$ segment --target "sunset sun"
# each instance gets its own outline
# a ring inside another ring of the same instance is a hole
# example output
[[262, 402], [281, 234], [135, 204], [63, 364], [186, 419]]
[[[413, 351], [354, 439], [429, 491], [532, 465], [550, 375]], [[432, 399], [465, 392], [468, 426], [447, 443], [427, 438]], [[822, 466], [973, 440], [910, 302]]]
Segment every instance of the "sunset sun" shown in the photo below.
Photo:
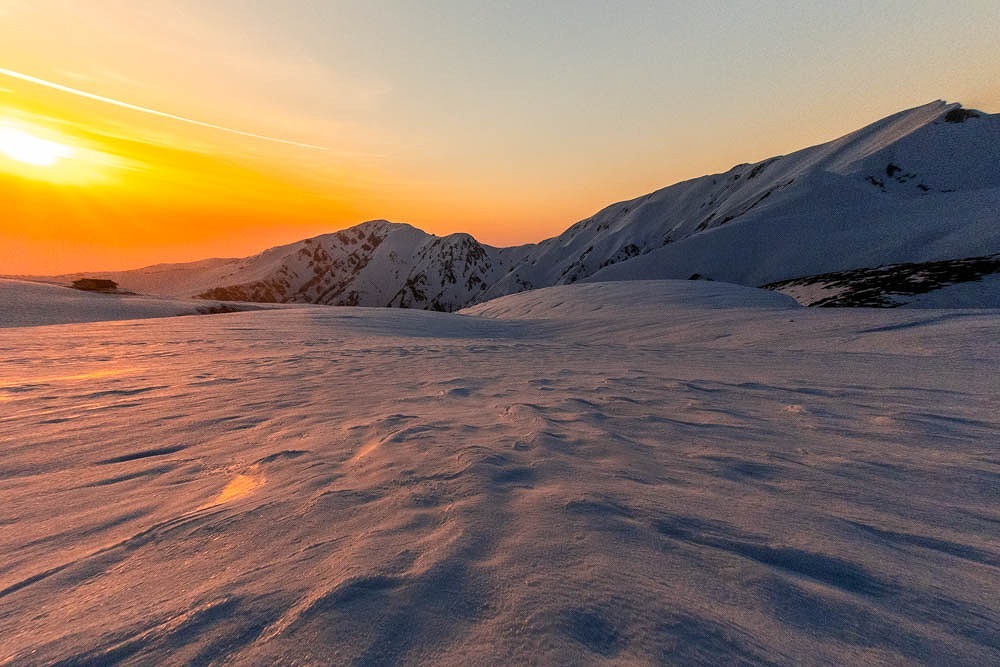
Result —
[[38, 137], [15, 127], [0, 127], [0, 153], [13, 160], [26, 164], [39, 167], [50, 167], [55, 165], [61, 160], [72, 156], [74, 152], [72, 148], [66, 145]]

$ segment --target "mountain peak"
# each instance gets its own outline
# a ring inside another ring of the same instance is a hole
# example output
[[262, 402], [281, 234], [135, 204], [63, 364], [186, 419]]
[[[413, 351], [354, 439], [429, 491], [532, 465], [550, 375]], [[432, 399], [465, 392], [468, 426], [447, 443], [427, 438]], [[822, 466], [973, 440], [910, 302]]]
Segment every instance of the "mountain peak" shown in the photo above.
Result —
[[374, 219], [359, 223], [338, 231], [320, 235], [323, 237], [331, 236], [347, 232], [353, 232], [358, 231], [366, 233], [375, 232], [388, 232], [399, 230], [416, 230], [422, 233], [427, 233], [420, 230], [407, 223], [394, 222], [383, 219]]
[[963, 108], [959, 105], [958, 107], [949, 110], [941, 117], [944, 121], [952, 123], [961, 123], [971, 118], [978, 118], [982, 116], [982, 113], [975, 110]]

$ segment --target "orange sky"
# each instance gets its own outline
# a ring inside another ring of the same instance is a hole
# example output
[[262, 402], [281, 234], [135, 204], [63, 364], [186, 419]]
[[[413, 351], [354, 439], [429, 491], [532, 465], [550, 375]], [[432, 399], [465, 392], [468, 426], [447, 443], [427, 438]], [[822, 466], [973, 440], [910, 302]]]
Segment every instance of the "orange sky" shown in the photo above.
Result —
[[0, 272], [7, 273], [47, 273], [84, 268], [134, 267], [161, 261], [189, 260], [207, 256], [239, 256], [300, 235], [328, 231], [331, 224], [343, 226], [358, 220], [357, 193], [360, 172], [331, 159], [299, 173], [290, 163], [317, 151], [266, 142], [153, 117], [19, 81], [6, 81], [0, 99], [0, 129], [5, 126], [68, 147], [71, 153], [51, 166], [33, 166], [0, 154], [0, 201], [4, 202]]
[[[435, 182], [381, 171], [367, 155], [331, 149], [320, 150], [255, 139], [143, 114], [23, 81], [9, 79], [0, 93], [0, 125], [67, 147], [70, 154], [48, 167], [26, 164], [3, 154], [0, 145], [0, 201], [4, 201], [0, 274], [50, 274], [75, 270], [129, 268], [165, 261], [185, 261], [211, 256], [238, 256], [379, 217], [418, 222], [429, 231], [443, 233], [466, 229], [470, 220], [495, 229], [493, 241], [515, 244], [560, 231], [576, 211], [571, 207], [557, 204], [533, 191], [516, 198], [498, 197], [500, 189], [514, 190], [516, 183], [469, 182], [455, 191], [449, 182]], [[527, 204], [547, 213], [529, 217], [526, 225], [517, 225]]]
[[239, 256], [376, 218], [408, 222], [435, 234], [468, 231], [486, 243], [505, 245], [542, 240], [608, 204], [683, 180], [828, 140], [888, 114], [942, 97], [993, 112], [1000, 104], [995, 65], [1000, 59], [1000, 20], [992, 3], [969, 2], [942, 13], [932, 2], [909, 3], [905, 12], [861, 3], [840, 9], [806, 3], [794, 10], [740, 1], [721, 9], [624, 4], [613, 11], [585, 3], [569, 13], [555, 4], [484, 8], [447, 0], [432, 7], [394, 1], [326, 3], [292, 0], [282, 3], [96, 0], [0, 0], [0, 68], [182, 118], [166, 118], [0, 74], [0, 125], [67, 148], [51, 166], [29, 165], [0, 152], [0, 274], [44, 274], [133, 267], [214, 256]]

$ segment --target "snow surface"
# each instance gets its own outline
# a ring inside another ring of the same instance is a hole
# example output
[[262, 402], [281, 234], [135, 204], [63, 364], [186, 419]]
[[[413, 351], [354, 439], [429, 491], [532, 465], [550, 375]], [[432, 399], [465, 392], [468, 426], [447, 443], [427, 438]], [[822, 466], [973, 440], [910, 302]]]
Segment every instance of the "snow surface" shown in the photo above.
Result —
[[982, 307], [1000, 309], [1000, 274], [993, 274], [976, 281], [971, 281], [948, 286], [925, 294], [912, 295], [908, 300], [906, 306], [920, 308], [969, 308]]
[[0, 664], [390, 664], [994, 664], [1000, 663], [1000, 514], [997, 507], [1000, 310], [804, 309], [780, 294], [699, 281], [656, 281], [565, 286], [511, 296], [456, 314], [361, 308], [300, 308], [224, 315], [0, 330]]
[[238, 310], [258, 309], [256, 305], [224, 303], [201, 300], [182, 300], [113, 293], [88, 292], [57, 285], [16, 280], [0, 279], [0, 328], [21, 327], [114, 320], [125, 320], [203, 314], [209, 314], [213, 309]]

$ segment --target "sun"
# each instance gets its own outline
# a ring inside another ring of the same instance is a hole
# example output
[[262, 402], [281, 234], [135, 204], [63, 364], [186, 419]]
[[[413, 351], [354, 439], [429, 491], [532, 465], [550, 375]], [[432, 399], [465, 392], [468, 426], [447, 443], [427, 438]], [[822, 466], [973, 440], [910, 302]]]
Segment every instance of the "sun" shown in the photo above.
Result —
[[51, 167], [55, 165], [61, 160], [73, 156], [74, 150], [69, 146], [39, 137], [14, 127], [6, 126], [0, 126], [0, 153], [15, 161], [38, 167]]
[[103, 186], [119, 182], [117, 177], [130, 166], [125, 159], [109, 151], [106, 145], [83, 133], [67, 133], [48, 126], [59, 122], [51, 119], [49, 125], [22, 120], [16, 116], [8, 118], [2, 112], [6, 109], [0, 108], [0, 179], [9, 177], [66, 186]]

